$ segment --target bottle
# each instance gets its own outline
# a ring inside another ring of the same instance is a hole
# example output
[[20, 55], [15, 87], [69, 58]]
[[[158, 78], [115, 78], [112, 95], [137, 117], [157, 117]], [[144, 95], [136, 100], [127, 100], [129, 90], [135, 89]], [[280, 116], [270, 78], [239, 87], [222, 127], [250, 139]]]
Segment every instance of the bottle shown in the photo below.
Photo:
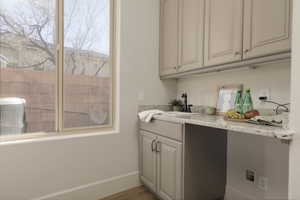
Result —
[[244, 94], [243, 105], [243, 113], [246, 113], [253, 110], [253, 103], [251, 95], [250, 89], [247, 89], [245, 95]]
[[236, 95], [234, 109], [235, 107], [235, 111], [241, 114], [243, 113], [243, 106], [242, 91], [240, 90], [238, 90]]

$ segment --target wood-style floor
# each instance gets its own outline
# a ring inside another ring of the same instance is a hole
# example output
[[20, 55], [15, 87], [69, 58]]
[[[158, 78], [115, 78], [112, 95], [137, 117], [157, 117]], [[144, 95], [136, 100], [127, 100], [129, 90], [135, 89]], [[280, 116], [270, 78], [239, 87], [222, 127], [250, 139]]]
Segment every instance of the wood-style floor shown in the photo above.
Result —
[[157, 200], [159, 199], [144, 187], [142, 186], [127, 191], [116, 194], [105, 198], [100, 200]]

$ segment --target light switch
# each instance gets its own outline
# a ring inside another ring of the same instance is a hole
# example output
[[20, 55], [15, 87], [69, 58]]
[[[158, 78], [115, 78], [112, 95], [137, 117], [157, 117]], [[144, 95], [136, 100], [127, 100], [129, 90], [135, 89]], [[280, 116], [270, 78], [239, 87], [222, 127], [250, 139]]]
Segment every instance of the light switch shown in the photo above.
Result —
[[145, 95], [144, 96], [144, 91], [139, 91], [138, 94], [138, 101], [144, 101]]

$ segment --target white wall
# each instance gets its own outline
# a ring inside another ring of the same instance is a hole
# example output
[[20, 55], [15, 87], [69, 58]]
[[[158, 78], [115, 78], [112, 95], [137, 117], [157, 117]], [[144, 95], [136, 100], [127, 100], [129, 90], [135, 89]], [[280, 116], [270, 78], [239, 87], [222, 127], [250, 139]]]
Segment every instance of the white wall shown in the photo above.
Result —
[[[280, 143], [278, 140], [257, 136], [241, 135], [237, 133], [231, 132], [228, 136], [228, 152], [227, 181], [227, 200], [251, 200], [274, 199], [287, 199], [288, 193], [288, 160], [289, 150], [288, 145]], [[191, 104], [200, 105], [206, 105], [215, 106], [217, 99], [217, 87], [229, 84], [244, 84], [244, 88], [251, 88], [251, 89], [256, 108], [271, 108], [267, 105], [259, 104], [257, 99], [261, 88], [269, 88], [271, 92], [271, 99], [283, 103], [290, 102], [290, 62], [283, 62], [285, 63], [271, 64], [259, 67], [254, 70], [250, 68], [202, 75], [197, 77], [182, 79], [178, 80], [178, 97], [184, 90], [188, 93]], [[245, 181], [245, 169], [255, 170], [257, 174], [257, 178], [254, 184]], [[267, 177], [269, 182], [267, 192], [258, 188], [258, 176]]]
[[293, 3], [293, 33], [292, 52], [291, 89], [292, 112], [291, 117], [291, 123], [290, 125], [292, 129], [296, 131], [296, 133], [291, 144], [290, 149], [290, 160], [289, 189], [289, 200], [295, 200], [300, 199], [300, 155], [300, 125], [299, 121], [300, 105], [300, 88], [299, 90], [300, 82], [299, 78], [300, 74], [300, 67], [299, 69], [300, 63], [300, 2], [296, 0]]
[[158, 32], [159, 0], [121, 0], [121, 38], [120, 61], [121, 91], [120, 98], [120, 134], [101, 135], [69, 139], [38, 142], [27, 142], [16, 144], [0, 144], [0, 199], [11, 200], [50, 199], [94, 200], [104, 195], [138, 185], [138, 151], [137, 128], [137, 104], [166, 104], [170, 98], [176, 96], [176, 86], [175, 82], [164, 83], [159, 80], [158, 71]]
[[[227, 183], [227, 188], [226, 192], [227, 200], [257, 200], [276, 199], [287, 200], [288, 194], [288, 165], [289, 159], [288, 155], [289, 149], [289, 144], [283, 144], [278, 140], [276, 139], [250, 135], [246, 135], [235, 133], [230, 133], [228, 136]], [[253, 183], [246, 181], [245, 176], [245, 172], [247, 169], [254, 170], [256, 174], [255, 182]], [[259, 187], [259, 181], [260, 177], [266, 177], [268, 181], [267, 191]]]
[[[189, 103], [197, 105], [206, 105], [215, 106], [217, 101], [217, 90], [218, 86], [234, 84], [243, 84], [245, 88], [250, 88], [254, 103], [257, 108], [270, 108], [270, 106], [266, 104], [260, 104], [258, 98], [259, 93], [261, 89], [270, 89], [271, 99], [283, 103], [290, 102], [290, 64], [287, 60], [285, 62], [260, 66], [255, 69], [245, 68], [237, 70], [227, 71], [208, 74], [200, 75], [196, 77], [181, 79], [178, 82], [178, 91], [179, 95], [184, 91], [188, 92], [189, 99]], [[271, 108], [273, 108], [272, 104]]]

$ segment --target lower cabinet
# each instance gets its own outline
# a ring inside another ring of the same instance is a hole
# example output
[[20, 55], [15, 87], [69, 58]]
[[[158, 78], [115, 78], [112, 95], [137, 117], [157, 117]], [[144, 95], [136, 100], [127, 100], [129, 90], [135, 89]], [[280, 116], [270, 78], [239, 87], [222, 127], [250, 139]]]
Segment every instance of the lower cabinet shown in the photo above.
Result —
[[157, 137], [153, 134], [142, 131], [141, 130], [140, 139], [140, 143], [141, 167], [141, 179], [145, 185], [151, 189], [153, 191], [157, 190], [156, 189], [157, 175], [157, 167], [156, 163], [157, 163], [156, 155], [154, 147], [154, 144], [157, 139]]
[[165, 200], [183, 200], [182, 190], [183, 176], [182, 178], [183, 171], [182, 152], [182, 143], [177, 141], [156, 135], [146, 131], [140, 131], [140, 157], [141, 181], [162, 199]]

